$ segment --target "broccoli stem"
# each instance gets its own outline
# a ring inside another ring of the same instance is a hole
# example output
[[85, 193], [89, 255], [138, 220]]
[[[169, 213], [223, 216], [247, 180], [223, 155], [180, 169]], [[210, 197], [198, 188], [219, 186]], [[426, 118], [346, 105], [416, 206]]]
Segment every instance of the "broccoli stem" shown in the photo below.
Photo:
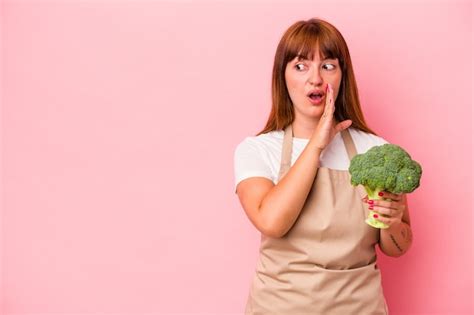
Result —
[[377, 194], [380, 194], [378, 193], [384, 190], [381, 188], [377, 188], [373, 190], [369, 187], [368, 186], [364, 186], [368, 194], [368, 199], [378, 200], [383, 198]]
[[383, 199], [387, 201], [391, 201], [391, 199], [389, 198], [385, 198], [378, 195], [379, 193], [380, 192], [385, 190], [382, 188], [377, 188], [373, 190], [368, 187], [369, 186], [364, 186], [368, 195], [368, 199], [379, 200]]
[[[374, 218], [373, 217], [373, 211], [369, 209], [369, 215], [365, 222], [371, 226], [376, 228], [385, 229], [389, 227], [385, 223], [381, 222]], [[368, 195], [368, 199], [376, 200], [385, 199], [377, 194], [384, 190], [381, 188], [377, 188], [373, 190], [366, 186], [364, 186], [366, 190]]]

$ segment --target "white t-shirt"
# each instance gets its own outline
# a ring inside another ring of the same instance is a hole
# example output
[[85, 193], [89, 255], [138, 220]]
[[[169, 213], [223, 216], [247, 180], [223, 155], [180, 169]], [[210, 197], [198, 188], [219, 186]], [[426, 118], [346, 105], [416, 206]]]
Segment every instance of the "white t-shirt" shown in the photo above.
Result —
[[[240, 143], [236, 147], [234, 153], [234, 192], [236, 193], [237, 184], [244, 179], [251, 177], [264, 177], [270, 179], [276, 185], [280, 167], [282, 146], [284, 133], [282, 129], [255, 136], [251, 136], [247, 137]], [[340, 170], [348, 170], [350, 163], [343, 141], [341, 134], [337, 133], [336, 135], [326, 148], [322, 152], [320, 158], [320, 166]], [[355, 145], [358, 154], [364, 153], [372, 147], [388, 143], [385, 139], [372, 134], [350, 127], [348, 129]], [[297, 138], [293, 137], [293, 145], [291, 163], [292, 166], [308, 143], [310, 139]]]

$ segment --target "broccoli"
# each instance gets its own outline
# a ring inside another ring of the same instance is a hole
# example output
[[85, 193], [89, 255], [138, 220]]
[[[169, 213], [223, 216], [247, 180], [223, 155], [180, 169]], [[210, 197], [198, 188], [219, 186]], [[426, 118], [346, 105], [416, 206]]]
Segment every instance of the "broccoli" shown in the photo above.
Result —
[[[410, 193], [419, 187], [422, 169], [419, 163], [411, 159], [410, 155], [403, 149], [399, 146], [394, 144], [385, 144], [373, 147], [363, 154], [358, 154], [353, 157], [350, 162], [349, 172], [351, 175], [351, 184], [355, 186], [359, 185], [363, 185], [368, 195], [368, 199], [383, 199], [377, 194], [381, 191], [386, 191], [397, 194], [404, 193]], [[370, 225], [380, 228], [388, 227], [383, 223], [374, 219], [370, 211], [369, 218], [365, 221]]]

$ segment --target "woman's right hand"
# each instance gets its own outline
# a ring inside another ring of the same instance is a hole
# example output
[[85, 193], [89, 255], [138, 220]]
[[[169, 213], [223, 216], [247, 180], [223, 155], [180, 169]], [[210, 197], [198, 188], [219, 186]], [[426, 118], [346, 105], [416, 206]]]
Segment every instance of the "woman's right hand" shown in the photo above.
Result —
[[352, 120], [346, 120], [337, 124], [333, 116], [335, 109], [335, 102], [334, 91], [328, 82], [327, 88], [325, 108], [323, 114], [320, 119], [317, 127], [312, 136], [311, 141], [314, 146], [322, 150], [329, 144], [337, 133], [347, 128], [352, 124]]

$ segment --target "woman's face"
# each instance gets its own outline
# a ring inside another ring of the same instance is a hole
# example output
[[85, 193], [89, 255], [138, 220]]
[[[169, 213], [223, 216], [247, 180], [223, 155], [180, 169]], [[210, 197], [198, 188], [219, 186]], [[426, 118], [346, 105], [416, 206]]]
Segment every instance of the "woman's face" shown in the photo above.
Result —
[[[285, 71], [285, 79], [287, 88], [295, 110], [295, 115], [301, 115], [314, 118], [319, 118], [324, 111], [326, 96], [327, 83], [331, 84], [334, 91], [335, 99], [337, 99], [340, 84], [342, 76], [342, 72], [337, 59], [331, 59], [319, 60], [319, 54], [315, 53], [313, 60], [307, 60], [296, 57], [287, 63]], [[319, 102], [310, 100], [309, 93], [316, 90], [323, 93], [322, 99]]]

